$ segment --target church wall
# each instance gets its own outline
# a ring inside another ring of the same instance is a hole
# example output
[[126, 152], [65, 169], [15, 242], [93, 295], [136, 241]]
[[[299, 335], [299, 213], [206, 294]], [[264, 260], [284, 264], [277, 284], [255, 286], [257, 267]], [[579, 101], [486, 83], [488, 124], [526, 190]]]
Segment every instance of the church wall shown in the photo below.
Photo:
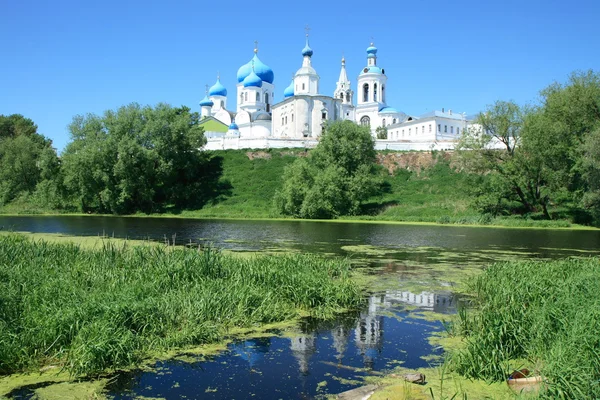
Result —
[[295, 99], [291, 99], [277, 105], [273, 108], [272, 121], [272, 136], [277, 137], [295, 137], [296, 135], [294, 110], [295, 110]]
[[294, 98], [295, 108], [295, 135], [294, 137], [298, 138], [309, 137], [313, 136], [312, 133], [312, 118], [311, 109], [312, 103], [309, 97], [304, 97], [300, 98]]
[[220, 110], [214, 113], [213, 116], [217, 119], [223, 123], [228, 126], [231, 124], [231, 115], [224, 109], [220, 109]]
[[326, 114], [329, 115], [328, 109], [324, 106], [323, 101], [319, 99], [315, 99], [313, 103], [312, 112], [311, 111], [312, 117], [312, 126], [311, 131], [312, 129], [311, 137], [319, 137], [322, 132], [322, 127], [327, 118], [325, 119], [322, 118], [322, 111], [325, 110]]
[[366, 107], [357, 107], [355, 113], [355, 122], [360, 125], [361, 124], [360, 120], [365, 116], [369, 117], [370, 121], [370, 125], [372, 134], [375, 135], [376, 128], [381, 125], [381, 120], [379, 116], [377, 103], [373, 105]]
[[254, 121], [252, 129], [253, 133], [253, 137], [258, 138], [266, 138], [270, 136], [271, 130], [271, 121]]
[[467, 126], [467, 122], [464, 120], [445, 118], [426, 118], [428, 119], [411, 121], [392, 128], [388, 128], [388, 138], [394, 140], [428, 140], [432, 141], [439, 140], [456, 140]]

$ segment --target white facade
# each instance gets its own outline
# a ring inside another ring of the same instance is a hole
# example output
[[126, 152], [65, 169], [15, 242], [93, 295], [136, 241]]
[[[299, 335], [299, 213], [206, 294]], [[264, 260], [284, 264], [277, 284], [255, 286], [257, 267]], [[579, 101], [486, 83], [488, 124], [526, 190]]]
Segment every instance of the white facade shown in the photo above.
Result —
[[258, 59], [255, 47], [254, 58], [238, 70], [235, 100], [235, 112], [227, 109], [227, 91], [218, 78], [215, 84], [200, 103], [202, 118], [211, 116], [231, 127], [227, 133], [205, 132], [207, 139], [206, 150], [251, 148], [310, 147], [316, 145], [326, 123], [339, 120], [350, 120], [362, 125], [369, 125], [374, 137], [378, 127], [386, 127], [388, 132], [387, 140], [376, 140], [376, 149], [418, 150], [452, 149], [459, 135], [469, 126], [464, 114], [454, 114], [450, 111], [436, 111], [417, 117], [408, 115], [387, 105], [387, 76], [384, 69], [377, 65], [377, 49], [371, 44], [367, 49], [367, 65], [361, 70], [357, 80], [356, 94], [348, 77], [344, 57], [342, 60], [339, 78], [332, 96], [320, 93], [320, 78], [312, 64], [313, 52], [309, 45], [307, 36], [306, 45], [302, 51], [302, 64], [296, 72], [289, 87], [285, 89], [283, 101], [273, 104], [275, 89], [273, 71]]

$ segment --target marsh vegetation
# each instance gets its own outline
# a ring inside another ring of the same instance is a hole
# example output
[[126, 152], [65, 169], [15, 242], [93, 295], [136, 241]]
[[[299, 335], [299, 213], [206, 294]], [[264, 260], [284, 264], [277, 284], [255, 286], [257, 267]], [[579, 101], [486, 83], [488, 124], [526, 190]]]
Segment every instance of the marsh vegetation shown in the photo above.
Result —
[[533, 374], [541, 375], [545, 381], [546, 390], [541, 392], [543, 398], [598, 398], [600, 394], [600, 303], [597, 295], [600, 291], [600, 260], [595, 258], [549, 261], [513, 261], [496, 264], [488, 268], [471, 282], [470, 288], [474, 295], [472, 310], [459, 312], [453, 332], [466, 338], [464, 347], [452, 353], [449, 364], [455, 371], [468, 378], [502, 382], [515, 369], [526, 368]]
[[229, 329], [287, 320], [306, 314], [326, 318], [341, 310], [358, 307], [363, 302], [359, 287], [350, 278], [349, 264], [343, 260], [329, 260], [313, 255], [292, 255], [241, 257], [224, 254], [215, 249], [166, 248], [159, 246], [122, 247], [109, 243], [98, 249], [85, 249], [73, 244], [55, 244], [27, 239], [18, 235], [0, 235], [0, 375], [50, 365], [61, 365], [75, 375], [96, 373], [138, 363], [149, 353], [219, 341]]

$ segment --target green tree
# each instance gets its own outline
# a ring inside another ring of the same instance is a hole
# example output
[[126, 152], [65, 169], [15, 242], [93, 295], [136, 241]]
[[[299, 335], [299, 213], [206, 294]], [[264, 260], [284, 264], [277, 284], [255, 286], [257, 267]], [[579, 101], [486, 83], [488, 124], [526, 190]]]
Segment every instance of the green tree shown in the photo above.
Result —
[[198, 125], [199, 116], [186, 107], [175, 108], [165, 104], [159, 104], [155, 107], [142, 107], [136, 103], [113, 110], [106, 111], [103, 116], [90, 115], [75, 117], [69, 128], [72, 138], [63, 155], [64, 182], [72, 202], [82, 211], [105, 212], [121, 214], [138, 211], [151, 212], [170, 206], [181, 208], [200, 207], [216, 193], [222, 169], [218, 159], [211, 157], [200, 149], [205, 143], [202, 128]]
[[507, 212], [514, 211], [511, 205], [518, 201], [523, 212], [540, 212], [547, 218], [551, 217], [548, 207], [552, 205], [565, 204], [571, 206], [581, 204], [590, 211], [595, 207], [594, 170], [592, 166], [594, 158], [594, 132], [600, 125], [600, 75], [589, 72], [572, 74], [566, 84], [552, 84], [541, 92], [542, 102], [534, 107], [522, 108], [511, 102], [497, 102], [478, 116], [477, 124], [462, 137], [457, 153], [465, 168], [480, 175], [480, 184], [476, 187], [478, 207], [485, 212]]
[[350, 121], [340, 121], [327, 126], [316, 148], [305, 158], [300, 158], [284, 170], [284, 182], [282, 188], [275, 195], [274, 202], [276, 210], [283, 214], [301, 218], [333, 218], [343, 215], [353, 215], [359, 213], [361, 203], [379, 191], [382, 182], [377, 172], [375, 164], [376, 154], [374, 148], [374, 141], [368, 127], [361, 127]]
[[28, 195], [34, 193], [38, 184], [44, 181], [46, 186], [55, 179], [59, 169], [54, 168], [58, 163], [58, 158], [55, 151], [51, 146], [51, 141], [43, 136], [37, 133], [37, 127], [32, 120], [17, 114], [7, 116], [0, 115], [0, 204], [6, 204], [22, 194]]
[[381, 126], [376, 128], [376, 135], [377, 139], [387, 139], [388, 137], [388, 132], [387, 127], [383, 126]]
[[589, 211], [593, 218], [595, 224], [600, 226], [600, 129], [596, 128], [586, 139], [583, 145], [583, 152], [582, 163], [583, 177], [586, 183], [586, 187], [582, 199], [582, 203], [585, 209]]

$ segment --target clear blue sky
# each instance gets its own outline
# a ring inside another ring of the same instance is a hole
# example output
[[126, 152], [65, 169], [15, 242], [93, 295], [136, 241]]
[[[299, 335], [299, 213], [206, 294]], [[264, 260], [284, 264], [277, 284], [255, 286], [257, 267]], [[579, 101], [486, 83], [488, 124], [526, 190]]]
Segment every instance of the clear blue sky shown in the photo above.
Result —
[[541, 89], [555, 81], [564, 82], [573, 70], [600, 69], [600, 0], [542, 1], [533, 0], [481, 1], [316, 1], [312, 0], [286, 1], [163, 1], [0, 0], [0, 114], [20, 113], [34, 120], [41, 133], [51, 138], [60, 151], [70, 140], [67, 127], [74, 115], [101, 112], [134, 102], [145, 105], [166, 102], [175, 106], [186, 105], [198, 112], [205, 84], [213, 85], [218, 70], [230, 94], [229, 109], [235, 108], [236, 70], [251, 59], [254, 39], [259, 41], [259, 58], [275, 71], [276, 101], [280, 101], [294, 71], [300, 67], [305, 25], [310, 25], [310, 44], [314, 51], [313, 64], [321, 78], [320, 93], [332, 95], [339, 72], [342, 52], [346, 57], [349, 76], [355, 89], [357, 75], [366, 63], [366, 49], [372, 36], [379, 51], [378, 63], [388, 74], [388, 105], [415, 116], [441, 107], [472, 115], [497, 99], [514, 100], [521, 104], [535, 102]]

